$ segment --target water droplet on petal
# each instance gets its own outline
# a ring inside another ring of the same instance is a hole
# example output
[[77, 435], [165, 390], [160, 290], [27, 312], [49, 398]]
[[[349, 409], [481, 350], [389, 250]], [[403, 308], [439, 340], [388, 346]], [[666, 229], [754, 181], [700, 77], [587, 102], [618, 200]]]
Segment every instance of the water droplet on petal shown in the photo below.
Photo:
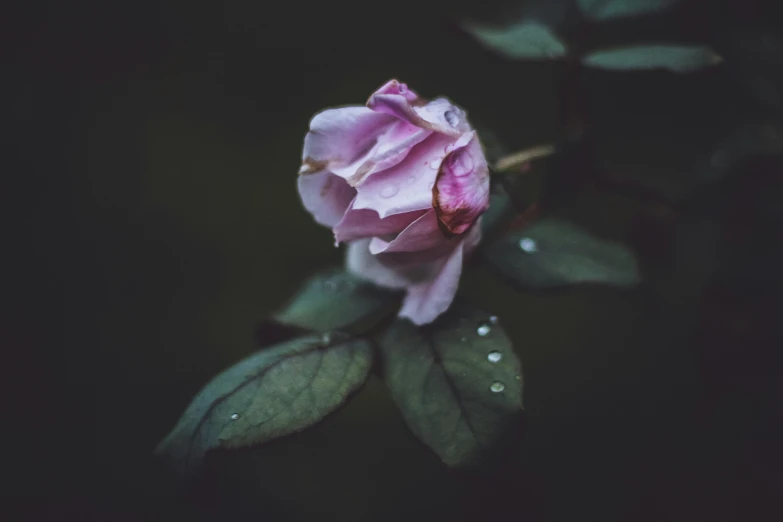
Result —
[[438, 158], [431, 160], [428, 165], [431, 169], [435, 170], [439, 170], [443, 160], [443, 158]]
[[449, 156], [448, 165], [453, 175], [459, 177], [468, 175], [473, 173], [475, 164], [472, 156], [466, 149], [462, 149]]
[[530, 253], [536, 252], [538, 249], [536, 241], [530, 238], [521, 238], [519, 243], [520, 248], [525, 252]]
[[491, 327], [489, 323], [483, 321], [481, 322], [480, 322], [477, 328], [476, 332], [478, 335], [483, 337], [488, 335], [491, 331]]
[[382, 188], [380, 192], [380, 196], [387, 199], [392, 197], [396, 195], [399, 191], [399, 185], [395, 183], [390, 184], [386, 185]]
[[447, 110], [444, 114], [444, 117], [449, 124], [453, 127], [456, 127], [459, 123], [459, 118], [457, 114], [455, 114], [455, 112], [451, 110]]
[[428, 185], [428, 190], [432, 190], [435, 184], [435, 182], [430, 182]]
[[417, 179], [416, 176], [409, 176], [406, 181], [407, 181], [408, 184], [411, 185], [415, 183]]
[[488, 354], [487, 358], [489, 362], [493, 363], [497, 363], [501, 361], [502, 359], [502, 354], [498, 351], [493, 351]]
[[399, 91], [401, 94], [406, 92], [408, 89], [406, 84], [402, 83], [400, 83], [399, 86]]
[[238, 420], [240, 417], [241, 416], [237, 413], [234, 413], [230, 416], [231, 420]]
[[498, 381], [494, 381], [490, 386], [490, 391], [494, 393], [498, 393], [502, 392], [505, 388], [504, 384]]
[[493, 315], [489, 317], [489, 322], [494, 325], [496, 325], [499, 323], [499, 319], [498, 317]]

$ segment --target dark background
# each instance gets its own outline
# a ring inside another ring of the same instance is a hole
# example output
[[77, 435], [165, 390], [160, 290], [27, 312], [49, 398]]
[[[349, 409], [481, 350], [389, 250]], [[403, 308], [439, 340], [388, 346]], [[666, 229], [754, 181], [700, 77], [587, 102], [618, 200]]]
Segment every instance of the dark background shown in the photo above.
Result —
[[[651, 283], [635, 293], [588, 287], [542, 295], [517, 293], [481, 269], [464, 278], [464, 291], [502, 320], [514, 340], [525, 371], [526, 431], [504, 470], [483, 477], [451, 472], [409, 433], [381, 381], [373, 376], [363, 391], [340, 412], [308, 431], [257, 449], [213, 456], [206, 477], [192, 490], [181, 493], [151, 455], [191, 397], [211, 376], [253, 350], [253, 327], [289, 297], [306, 275], [341, 260], [328, 231], [318, 227], [301, 207], [294, 184], [308, 118], [326, 106], [363, 103], [373, 90], [394, 76], [426, 96], [447, 95], [512, 150], [552, 140], [555, 130], [555, 65], [511, 62], [483, 50], [453, 24], [460, 13], [492, 12], [494, 4], [403, 2], [232, 2], [62, 2], [21, 6], [7, 19], [5, 99], [10, 111], [4, 179], [6, 308], [2, 323], [6, 371], [6, 496], [17, 520], [401, 520], [773, 520], [773, 499], [780, 494], [779, 355], [779, 279], [765, 280], [781, 259], [777, 224], [740, 229], [740, 245], [727, 242], [723, 217], [688, 217], [667, 228], [643, 226], [658, 214], [625, 197], [594, 192], [574, 201], [567, 213], [609, 236], [632, 238], [644, 250]], [[585, 80], [605, 163], [626, 174], [643, 176], [672, 193], [708, 160], [715, 144], [742, 123], [767, 114], [734, 80], [729, 66], [696, 75], [588, 73]], [[761, 3], [750, 2], [719, 8], [692, 19], [694, 30], [720, 38], [724, 23], [776, 25]], [[728, 264], [735, 274], [756, 276], [751, 284], [716, 276]]]

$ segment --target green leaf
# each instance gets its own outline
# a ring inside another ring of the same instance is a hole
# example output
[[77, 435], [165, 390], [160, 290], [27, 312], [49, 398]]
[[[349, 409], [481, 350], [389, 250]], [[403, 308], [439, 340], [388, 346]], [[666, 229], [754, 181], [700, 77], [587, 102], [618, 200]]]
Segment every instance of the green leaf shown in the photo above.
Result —
[[515, 215], [514, 207], [506, 191], [498, 178], [492, 182], [490, 197], [490, 204], [488, 210], [482, 215], [481, 220], [482, 235], [485, 240], [495, 234], [501, 229], [503, 225], [510, 221]]
[[675, 5], [680, 0], [578, 0], [578, 5], [584, 17], [589, 20], [594, 21], [607, 20], [617, 18], [644, 15], [667, 10]]
[[455, 303], [450, 310], [431, 325], [418, 328], [406, 320], [398, 319], [385, 333], [380, 342], [384, 365], [384, 377], [394, 399], [413, 434], [437, 453], [444, 463], [453, 467], [471, 467], [486, 461], [503, 449], [507, 438], [514, 434], [522, 409], [522, 384], [521, 367], [510, 342], [495, 318], [464, 304]]
[[337, 270], [332, 270], [310, 278], [284, 309], [275, 315], [274, 319], [282, 323], [313, 331], [324, 332], [339, 330], [348, 330], [352, 333], [359, 333], [374, 325], [381, 319], [396, 309], [399, 297], [397, 293], [385, 291], [346, 272]]
[[583, 64], [592, 67], [614, 70], [637, 70], [664, 69], [681, 73], [690, 72], [712, 66], [721, 62], [722, 58], [707, 46], [694, 46], [670, 44], [650, 44], [648, 45], [636, 45], [620, 48], [595, 51], [585, 56], [582, 60]]
[[238, 448], [268, 441], [303, 429], [317, 422], [345, 402], [350, 393], [364, 384], [371, 366], [372, 350], [369, 341], [333, 334], [331, 340], [328, 335], [303, 337], [268, 348], [249, 357], [216, 376], [197, 394], [172, 431], [156, 449], [156, 454], [167, 459], [180, 477], [187, 477], [200, 469], [205, 452], [217, 448]]
[[563, 57], [567, 54], [566, 46], [550, 28], [538, 22], [531, 20], [527, 20], [502, 27], [495, 27], [482, 24], [466, 23], [465, 28], [480, 42], [488, 48], [515, 59], [554, 59]]
[[546, 218], [537, 221], [524, 229], [507, 235], [486, 248], [484, 254], [491, 265], [507, 278], [522, 287], [529, 289], [547, 289], [579, 284], [594, 283], [623, 287], [634, 286], [640, 282], [638, 263], [633, 253], [623, 245], [602, 239], [565, 220]]

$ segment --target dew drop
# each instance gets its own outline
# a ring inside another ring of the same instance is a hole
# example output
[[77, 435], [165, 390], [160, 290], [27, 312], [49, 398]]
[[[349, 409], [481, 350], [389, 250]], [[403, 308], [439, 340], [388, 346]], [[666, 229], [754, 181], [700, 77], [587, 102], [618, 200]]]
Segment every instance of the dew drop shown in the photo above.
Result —
[[493, 351], [488, 354], [487, 358], [489, 362], [493, 363], [497, 363], [501, 361], [502, 359], [502, 354], [498, 351]]
[[530, 238], [522, 238], [519, 242], [519, 246], [524, 252], [531, 253], [536, 252], [538, 249], [536, 241]]
[[498, 317], [493, 315], [489, 317], [489, 322], [494, 325], [496, 325], [499, 323], [499, 319]]
[[456, 127], [459, 123], [459, 118], [457, 114], [455, 114], [455, 112], [451, 110], [447, 110], [444, 114], [444, 117], [449, 124], [453, 127]]
[[494, 381], [490, 386], [490, 391], [494, 393], [498, 393], [502, 392], [505, 388], [504, 384], [498, 381]]
[[448, 165], [453, 175], [459, 177], [465, 176], [473, 173], [475, 164], [472, 156], [466, 149], [462, 149], [449, 156]]
[[406, 181], [409, 185], [411, 185], [415, 183], [417, 179], [416, 176], [409, 176]]
[[388, 184], [383, 187], [380, 192], [380, 196], [387, 199], [392, 197], [396, 195], [399, 191], [399, 184]]
[[431, 169], [435, 170], [439, 170], [443, 160], [442, 158], [438, 158], [431, 160], [428, 165]]
[[478, 326], [476, 332], [479, 336], [483, 337], [488, 335], [491, 331], [491, 327], [489, 323], [483, 321], [478, 324]]
[[234, 413], [230, 416], [231, 420], [238, 420], [240, 417], [241, 416], [237, 413]]

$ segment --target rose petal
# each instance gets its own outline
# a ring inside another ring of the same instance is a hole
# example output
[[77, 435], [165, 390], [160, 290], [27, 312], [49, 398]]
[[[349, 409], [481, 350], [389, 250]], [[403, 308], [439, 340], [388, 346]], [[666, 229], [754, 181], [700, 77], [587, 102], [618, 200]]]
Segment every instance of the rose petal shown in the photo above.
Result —
[[445, 98], [438, 98], [421, 107], [414, 107], [414, 110], [420, 118], [429, 123], [435, 130], [451, 135], [460, 135], [471, 130], [467, 121], [465, 112]]
[[419, 96], [413, 91], [409, 89], [406, 84], [402, 83], [395, 79], [391, 79], [372, 94], [374, 95], [381, 94], [397, 94], [402, 95], [405, 99], [414, 104], [420, 103], [419, 100]]
[[469, 129], [464, 112], [452, 104], [445, 98], [440, 98], [428, 103], [406, 87], [403, 91], [401, 87], [405, 85], [392, 80], [376, 91], [367, 101], [367, 107], [375, 112], [393, 116], [421, 128], [428, 129], [454, 137], [458, 137]]
[[369, 250], [370, 239], [363, 239], [354, 241], [348, 244], [346, 259], [346, 269], [359, 277], [370, 281], [382, 287], [399, 289], [404, 288], [413, 282], [405, 276], [403, 272], [386, 266], [379, 261], [378, 257], [371, 254]]
[[[334, 228], [336, 242], [342, 242], [388, 234], [397, 234], [404, 230], [423, 215], [427, 211], [416, 211], [408, 213], [397, 214], [381, 219], [375, 211], [367, 209], [354, 209], [349, 207], [342, 219]], [[437, 221], [435, 217], [435, 226], [437, 231]]]
[[389, 126], [396, 122], [390, 117], [359, 106], [325, 110], [314, 117], [310, 123], [310, 129], [305, 138], [300, 175], [306, 175], [327, 170], [343, 175], [335, 170], [351, 165], [361, 159], [376, 144], [379, 137], [388, 131]]
[[439, 171], [433, 195], [433, 205], [437, 212], [439, 219], [445, 234], [460, 234], [467, 230], [489, 206], [489, 172], [486, 160], [475, 132], [464, 135], [471, 139], [465, 146], [455, 148], [444, 160]]
[[342, 220], [347, 208], [356, 195], [356, 190], [349, 186], [345, 180], [329, 172], [321, 172], [298, 177], [298, 190], [304, 206], [314, 217], [318, 223], [329, 227], [333, 227]]
[[398, 316], [407, 318], [417, 325], [429, 324], [449, 308], [457, 291], [462, 270], [463, 250], [463, 245], [461, 241], [442, 265], [439, 274], [431, 280], [407, 287], [407, 293]]
[[[376, 236], [370, 243], [370, 250], [372, 254], [399, 252], [419, 252], [446, 245], [451, 242], [443, 234], [439, 228], [436, 214], [434, 210], [430, 210], [419, 217], [403, 230], [399, 234], [393, 241], [387, 242]], [[390, 219], [399, 215], [393, 215], [386, 219]], [[411, 214], [400, 214], [405, 217]], [[382, 234], [373, 234], [377, 236]]]
[[382, 219], [390, 215], [432, 208], [433, 202], [432, 191], [441, 162], [446, 155], [446, 148], [454, 143], [454, 139], [441, 134], [434, 133], [413, 148], [402, 162], [368, 178], [358, 188], [357, 198], [353, 205], [355, 209], [374, 209]]
[[403, 121], [398, 121], [391, 125], [387, 133], [380, 136], [375, 146], [357, 163], [343, 169], [338, 169], [337, 173], [345, 177], [352, 186], [358, 185], [365, 181], [371, 174], [394, 166], [403, 161], [413, 147], [428, 137], [434, 131], [420, 128]]

